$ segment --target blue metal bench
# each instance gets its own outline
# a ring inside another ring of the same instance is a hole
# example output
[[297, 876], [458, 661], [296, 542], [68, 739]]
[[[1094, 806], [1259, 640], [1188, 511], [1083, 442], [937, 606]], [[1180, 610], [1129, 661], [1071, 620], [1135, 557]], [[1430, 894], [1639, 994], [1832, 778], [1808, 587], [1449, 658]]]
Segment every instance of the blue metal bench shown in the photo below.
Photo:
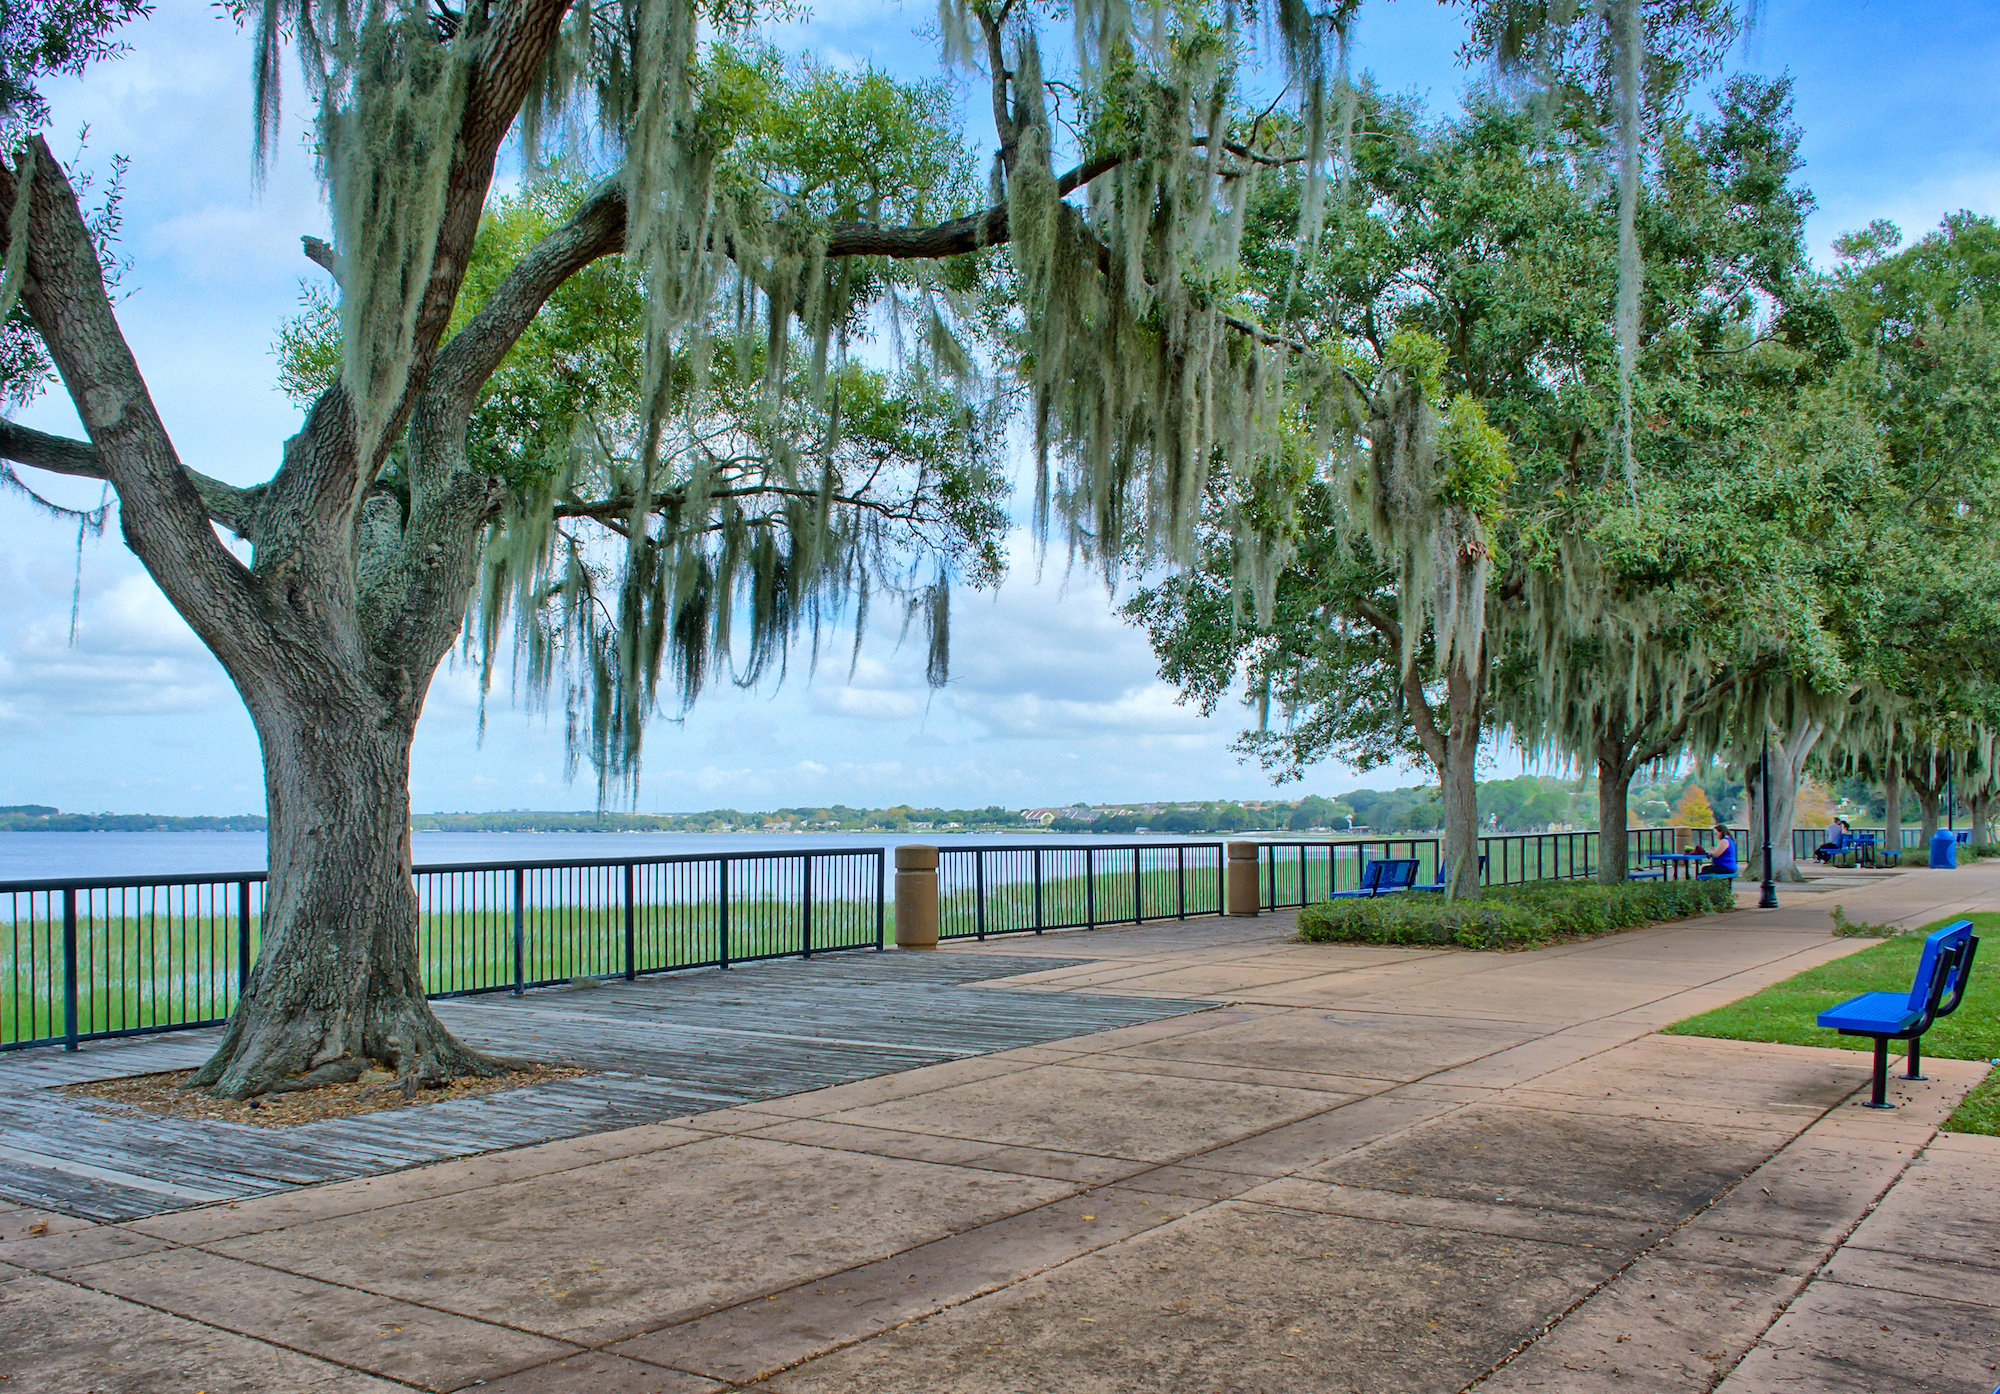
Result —
[[1350, 898], [1367, 897], [1413, 889], [1419, 862], [1415, 859], [1385, 859], [1366, 862], [1362, 870], [1359, 889], [1351, 891], [1333, 892], [1330, 898]]
[[1909, 1041], [1905, 1079], [1921, 1080], [1921, 1036], [1939, 1018], [1951, 1014], [1961, 1003], [1979, 942], [1970, 920], [1959, 920], [1928, 935], [1910, 992], [1868, 992], [1817, 1015], [1817, 1025], [1851, 1035], [1872, 1037], [1874, 1045], [1871, 1108], [1891, 1108], [1886, 1096], [1887, 1044], [1891, 1039]]

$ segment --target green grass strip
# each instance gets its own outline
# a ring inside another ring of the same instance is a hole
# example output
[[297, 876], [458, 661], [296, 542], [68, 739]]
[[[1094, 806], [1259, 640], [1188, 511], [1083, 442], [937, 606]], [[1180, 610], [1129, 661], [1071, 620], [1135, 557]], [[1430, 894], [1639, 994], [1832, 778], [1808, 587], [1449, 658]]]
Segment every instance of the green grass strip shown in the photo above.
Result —
[[[2000, 1057], [2000, 949], [2000, 912], [1976, 912], [1950, 917], [1799, 974], [1728, 1005], [1667, 1026], [1666, 1034], [1840, 1048], [1860, 1052], [1872, 1051], [1872, 1042], [1866, 1037], [1844, 1036], [1814, 1024], [1818, 1013], [1868, 991], [1908, 991], [1928, 932], [1959, 919], [1971, 919], [1984, 942], [1964, 999], [1957, 1011], [1936, 1023], [1922, 1040], [1926, 1056], [1985, 1061]], [[2000, 1071], [1989, 1075], [1966, 1099], [1943, 1126], [1952, 1131], [2000, 1135]]]

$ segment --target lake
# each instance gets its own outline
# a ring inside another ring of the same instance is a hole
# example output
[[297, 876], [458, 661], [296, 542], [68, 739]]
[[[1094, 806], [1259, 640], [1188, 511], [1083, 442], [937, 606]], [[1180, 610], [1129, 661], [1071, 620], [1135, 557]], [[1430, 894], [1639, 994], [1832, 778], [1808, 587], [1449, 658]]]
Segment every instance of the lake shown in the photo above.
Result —
[[[1011, 833], [618, 833], [498, 833], [420, 832], [414, 834], [414, 860], [419, 864], [645, 857], [740, 851], [783, 851], [810, 848], [886, 848], [915, 842], [950, 847], [1014, 845], [1169, 843], [1251, 837], [1291, 839], [1290, 833], [1250, 833], [1174, 836]], [[0, 832], [0, 880], [131, 877], [262, 870], [266, 863], [263, 832]]]

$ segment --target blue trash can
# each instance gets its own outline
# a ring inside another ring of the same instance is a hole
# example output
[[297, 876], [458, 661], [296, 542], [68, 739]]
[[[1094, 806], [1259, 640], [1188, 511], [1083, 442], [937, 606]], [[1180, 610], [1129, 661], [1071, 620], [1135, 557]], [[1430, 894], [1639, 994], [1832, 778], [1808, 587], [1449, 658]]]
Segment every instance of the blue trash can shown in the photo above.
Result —
[[1929, 863], [1932, 868], [1955, 868], [1957, 840], [1953, 832], [1945, 829], [1939, 829], [1933, 835], [1930, 845], [1930, 858]]

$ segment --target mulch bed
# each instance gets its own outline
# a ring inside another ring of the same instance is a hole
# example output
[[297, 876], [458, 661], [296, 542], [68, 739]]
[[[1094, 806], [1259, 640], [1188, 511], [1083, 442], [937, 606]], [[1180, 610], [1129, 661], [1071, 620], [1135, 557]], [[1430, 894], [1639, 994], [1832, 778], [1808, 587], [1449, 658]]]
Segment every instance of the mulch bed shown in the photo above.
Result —
[[275, 1128], [479, 1096], [581, 1076], [594, 1071], [565, 1066], [528, 1066], [495, 1078], [459, 1078], [442, 1087], [420, 1090], [409, 1100], [388, 1071], [372, 1071], [355, 1081], [243, 1101], [219, 1099], [184, 1087], [193, 1070], [180, 1070], [93, 1081], [59, 1087], [59, 1092], [90, 1101], [137, 1108], [156, 1115]]

